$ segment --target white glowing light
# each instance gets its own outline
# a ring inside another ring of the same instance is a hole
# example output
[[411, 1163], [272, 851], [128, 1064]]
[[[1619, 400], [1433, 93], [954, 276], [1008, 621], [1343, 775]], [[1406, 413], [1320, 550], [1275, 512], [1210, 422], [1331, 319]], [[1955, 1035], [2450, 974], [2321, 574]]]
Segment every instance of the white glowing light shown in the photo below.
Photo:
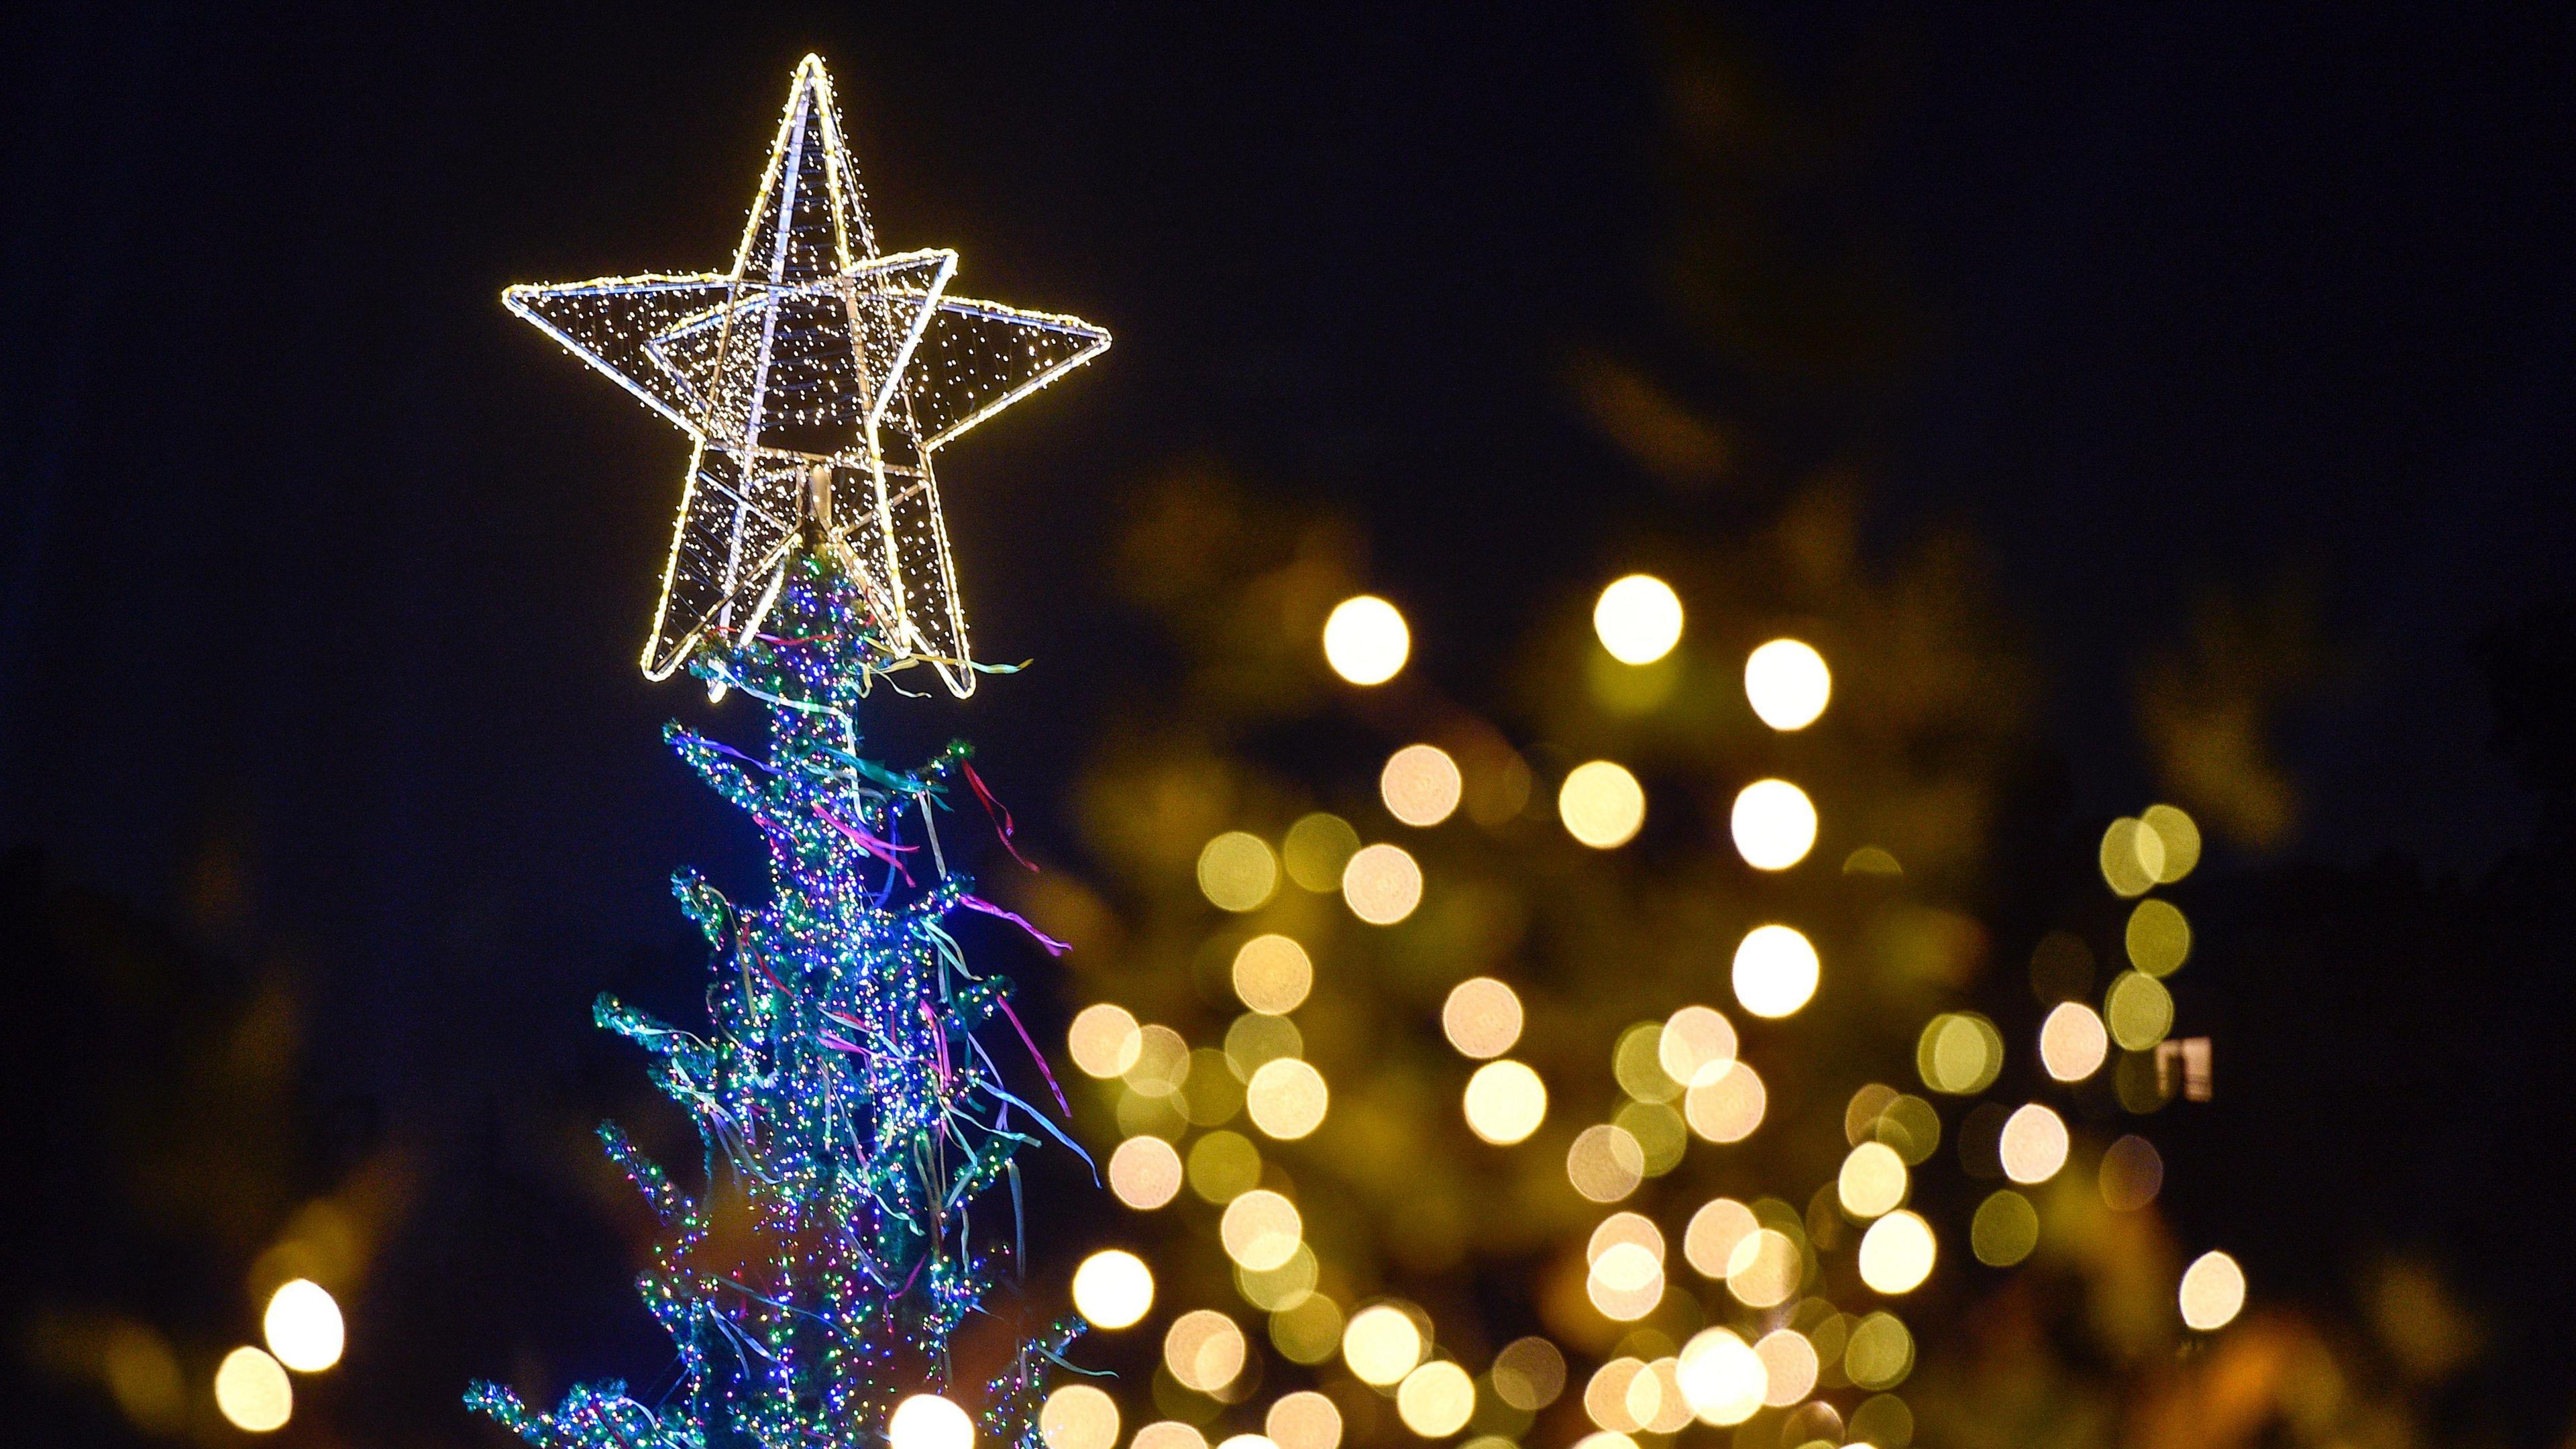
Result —
[[1785, 780], [1765, 779], [1747, 786], [1738, 794], [1731, 816], [1731, 833], [1742, 857], [1757, 869], [1780, 870], [1796, 865], [1814, 845], [1818, 823], [1814, 805], [1799, 787]]
[[257, 1348], [245, 1346], [233, 1350], [220, 1362], [213, 1382], [217, 1408], [233, 1426], [254, 1433], [274, 1431], [291, 1418], [293, 1394], [286, 1372], [274, 1358]]
[[1644, 665], [1662, 658], [1674, 648], [1683, 630], [1683, 608], [1676, 594], [1664, 581], [1648, 574], [1632, 574], [1612, 582], [1600, 595], [1593, 613], [1595, 631], [1604, 648], [1616, 659], [1629, 665]]
[[[931, 464], [935, 452], [993, 414], [1107, 349], [1107, 332], [1082, 321], [948, 295], [957, 254], [937, 249], [882, 255], [863, 207], [823, 62], [810, 54], [802, 61], [731, 271], [510, 287], [503, 302], [688, 435], [694, 447], [654, 628], [641, 662], [649, 678], [668, 678], [704, 640], [732, 641], [755, 630], [784, 580], [784, 567], [810, 522], [837, 561], [860, 583], [896, 647], [928, 663], [958, 697], [973, 692], [965, 624]], [[836, 452], [806, 452], [815, 433], [831, 434]]]
[[1734, 955], [1732, 971], [1734, 989], [1740, 1004], [1751, 1014], [1775, 1020], [1795, 1013], [1812, 998], [1820, 977], [1820, 962], [1815, 949], [1803, 934], [1786, 925], [1770, 924], [1757, 927], [1746, 935]]
[[1767, 726], [1783, 732], [1801, 730], [1818, 719], [1826, 707], [1831, 693], [1831, 673], [1819, 652], [1800, 640], [1786, 638], [1770, 641], [1752, 652], [1745, 665], [1746, 697], [1757, 715]]
[[1338, 604], [1327, 619], [1322, 639], [1327, 661], [1336, 674], [1356, 685], [1373, 686], [1393, 678], [1404, 667], [1410, 648], [1409, 630], [1400, 612], [1388, 600], [1372, 595], [1357, 595]]
[[326, 1290], [309, 1280], [297, 1279], [280, 1286], [268, 1301], [263, 1320], [264, 1335], [271, 1353], [288, 1368], [301, 1372], [318, 1372], [332, 1367], [342, 1356], [345, 1337], [344, 1321], [336, 1302]]
[[1072, 1281], [1072, 1296], [1076, 1308], [1089, 1323], [1104, 1329], [1127, 1328], [1142, 1320], [1151, 1307], [1155, 1292], [1152, 1274], [1144, 1262], [1129, 1251], [1111, 1249], [1092, 1254], [1079, 1265]]
[[2207, 1333], [2223, 1327], [2241, 1312], [2246, 1294], [2246, 1279], [2237, 1261], [2224, 1252], [2212, 1251], [2195, 1260], [2183, 1273], [2178, 1292], [2180, 1310], [2187, 1327]]
[[960, 1406], [936, 1394], [915, 1394], [900, 1401], [889, 1418], [887, 1432], [890, 1449], [972, 1449], [974, 1434], [973, 1422]]
[[1937, 1256], [1936, 1242], [1928, 1222], [1910, 1210], [1898, 1210], [1876, 1220], [1864, 1235], [1859, 1254], [1859, 1269], [1864, 1282], [1880, 1294], [1899, 1295], [1912, 1291], [1928, 1277]]

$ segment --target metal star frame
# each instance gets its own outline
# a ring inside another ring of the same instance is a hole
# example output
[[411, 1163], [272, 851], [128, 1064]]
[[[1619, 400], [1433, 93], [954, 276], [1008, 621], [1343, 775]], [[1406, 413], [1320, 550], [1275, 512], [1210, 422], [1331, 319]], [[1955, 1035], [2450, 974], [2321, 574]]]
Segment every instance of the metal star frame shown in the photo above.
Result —
[[807, 522], [865, 591], [893, 646], [926, 660], [958, 698], [973, 693], [975, 677], [933, 470], [933, 453], [977, 424], [1108, 348], [1108, 333], [1082, 320], [948, 295], [958, 256], [941, 248], [879, 256], [821, 60], [809, 54], [797, 69], [775, 144], [730, 273], [650, 275], [507, 288], [504, 303], [691, 436], [694, 446], [654, 627], [640, 662], [649, 679], [668, 678], [703, 640], [736, 641], [757, 630]]

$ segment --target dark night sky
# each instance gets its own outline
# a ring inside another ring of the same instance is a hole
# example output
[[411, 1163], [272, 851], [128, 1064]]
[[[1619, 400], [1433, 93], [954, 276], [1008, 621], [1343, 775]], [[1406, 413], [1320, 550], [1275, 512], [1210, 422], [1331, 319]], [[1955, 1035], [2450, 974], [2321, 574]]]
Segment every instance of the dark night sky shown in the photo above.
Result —
[[[729, 255], [791, 65], [809, 48], [832, 60], [887, 242], [957, 247], [967, 290], [1098, 319], [1118, 335], [1108, 359], [952, 454], [942, 471], [981, 654], [1041, 662], [963, 708], [896, 718], [896, 736], [973, 733], [1047, 838], [1094, 699], [1085, 655], [1117, 647], [1090, 552], [1121, 488], [1197, 452], [1364, 517], [1384, 586], [1414, 609], [1428, 669], [1475, 670], [1496, 627], [1617, 563], [1615, 517], [1651, 487], [1581, 423], [1558, 377], [1567, 348], [1657, 349], [1665, 194], [1652, 29], [1627, 8], [1554, 7], [1555, 19], [1300, 5], [1291, 18], [937, 6], [382, 15], [348, 6], [264, 17], [79, 5], [24, 23], [8, 60], [0, 366], [12, 439], [0, 472], [0, 844], [36, 840], [71, 874], [168, 911], [183, 861], [213, 832], [254, 841], [263, 920], [304, 942], [349, 1033], [321, 1067], [413, 1114], [505, 1092], [508, 1053], [561, 1040], [610, 959], [671, 946], [666, 871], [748, 846], [664, 757], [656, 727], [686, 699], [635, 674], [682, 454], [674, 435], [503, 314], [504, 282], [720, 266]], [[2052, 725], [2087, 810], [2134, 809], [2153, 784], [2127, 723], [2129, 678], [2204, 585], [2315, 576], [2347, 677], [2291, 723], [2287, 754], [2310, 808], [2301, 850], [2344, 861], [2392, 848], [2476, 870], [2527, 829], [2464, 648], [2491, 621], [2568, 584], [2576, 531], [2568, 23], [2456, 6], [2403, 18], [2283, 19], [2234, 5], [2029, 17], [1804, 6], [1755, 9], [1734, 24], [1788, 90], [1823, 105], [1863, 52], [1897, 57], [1831, 212], [1890, 245], [1924, 324], [1900, 376], [1859, 409], [1888, 537], [1935, 519], [1979, 533], [2050, 677]]]

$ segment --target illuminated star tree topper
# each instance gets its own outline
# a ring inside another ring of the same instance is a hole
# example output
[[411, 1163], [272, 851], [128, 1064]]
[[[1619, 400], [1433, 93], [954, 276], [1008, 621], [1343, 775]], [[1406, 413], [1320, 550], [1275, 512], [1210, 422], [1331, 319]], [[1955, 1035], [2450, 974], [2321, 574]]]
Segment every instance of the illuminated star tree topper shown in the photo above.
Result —
[[800, 65], [732, 269], [722, 274], [646, 275], [507, 288], [504, 302], [690, 436], [693, 450], [653, 631], [640, 661], [648, 678], [668, 678], [703, 641], [740, 645], [773, 605], [805, 523], [863, 590], [892, 647], [929, 663], [957, 697], [972, 693], [975, 677], [933, 470], [933, 454], [973, 426], [1108, 348], [1108, 333], [1075, 317], [1032, 312], [948, 294], [958, 256], [942, 248], [880, 255], [821, 60], [809, 54]]

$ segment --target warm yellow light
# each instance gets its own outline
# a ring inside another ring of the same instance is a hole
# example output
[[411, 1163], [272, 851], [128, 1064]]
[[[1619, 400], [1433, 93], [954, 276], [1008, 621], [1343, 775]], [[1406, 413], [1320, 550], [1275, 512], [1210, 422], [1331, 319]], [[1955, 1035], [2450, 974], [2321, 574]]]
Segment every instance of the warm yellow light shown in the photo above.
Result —
[[1695, 1212], [1685, 1228], [1683, 1250], [1686, 1261], [1703, 1276], [1713, 1279], [1725, 1277], [1736, 1245], [1759, 1228], [1758, 1220], [1744, 1204], [1722, 1197], [1710, 1201]]
[[1077, 1067], [1092, 1077], [1107, 1079], [1120, 1076], [1136, 1064], [1141, 1048], [1140, 1026], [1132, 1014], [1114, 1004], [1100, 1003], [1085, 1008], [1074, 1017], [1068, 1031], [1069, 1051]]
[[1364, 1382], [1382, 1387], [1398, 1384], [1421, 1360], [1425, 1346], [1421, 1331], [1411, 1316], [1391, 1305], [1380, 1304], [1353, 1314], [1343, 1331], [1342, 1346], [1344, 1358], [1354, 1375]]
[[1280, 865], [1268, 844], [1258, 836], [1242, 831], [1227, 831], [1211, 839], [1202, 850], [1197, 865], [1197, 880], [1206, 899], [1223, 910], [1240, 913], [1255, 910], [1269, 899], [1275, 889]]
[[2225, 1252], [2211, 1251], [2193, 1261], [2182, 1276], [2179, 1288], [2179, 1307], [2186, 1326], [2206, 1333], [2224, 1327], [2240, 1313], [2246, 1296], [2246, 1280], [2240, 1265]]
[[1686, 1400], [1696, 1417], [1713, 1426], [1729, 1427], [1743, 1422], [1764, 1406], [1768, 1391], [1768, 1371], [1763, 1361], [1739, 1335], [1725, 1328], [1709, 1328], [1693, 1336], [1679, 1354], [1678, 1380]]
[[1430, 827], [1443, 821], [1459, 806], [1463, 791], [1463, 776], [1457, 763], [1446, 751], [1428, 744], [1415, 744], [1401, 748], [1392, 754], [1381, 772], [1380, 787], [1382, 800], [1392, 817], [1409, 826]]
[[1039, 1428], [1048, 1449], [1114, 1449], [1120, 1429], [1120, 1414], [1112, 1397], [1094, 1386], [1076, 1383], [1062, 1386], [1049, 1393], [1040, 1411]]
[[1355, 830], [1347, 821], [1328, 812], [1313, 812], [1294, 821], [1283, 838], [1281, 848], [1282, 863], [1290, 880], [1305, 890], [1318, 893], [1337, 892], [1346, 861], [1361, 845]]
[[1918, 1040], [1917, 1066], [1926, 1087], [1956, 1096], [1977, 1093], [1993, 1082], [2003, 1066], [2003, 1042], [1999, 1031], [1982, 1015], [1966, 1012], [1936, 1014]]
[[1372, 595], [1358, 595], [1342, 602], [1332, 610], [1324, 628], [1323, 643], [1328, 663], [1335, 672], [1349, 682], [1363, 686], [1385, 683], [1402, 669], [1409, 653], [1409, 631], [1400, 612], [1390, 602]]
[[1076, 1308], [1089, 1323], [1103, 1329], [1122, 1329], [1140, 1322], [1151, 1308], [1155, 1290], [1152, 1274], [1146, 1264], [1131, 1252], [1113, 1249], [1093, 1253], [1079, 1265], [1072, 1279], [1072, 1296]]
[[1122, 1075], [1128, 1086], [1139, 1094], [1150, 1097], [1168, 1097], [1181, 1089], [1189, 1074], [1191, 1054], [1187, 1041], [1169, 1027], [1149, 1024], [1139, 1030], [1134, 1060]]
[[1865, 1315], [1853, 1330], [1844, 1355], [1844, 1370], [1857, 1386], [1870, 1391], [1882, 1391], [1895, 1387], [1909, 1372], [1913, 1362], [1914, 1348], [1911, 1334], [1894, 1314], [1881, 1311]]
[[1990, 1266], [2007, 1267], [2018, 1263], [2035, 1248], [2039, 1229], [2038, 1213], [2026, 1197], [2008, 1188], [1989, 1195], [1974, 1215], [1971, 1226], [1971, 1248], [1978, 1261]]
[[2027, 1186], [2047, 1181], [2063, 1167], [2069, 1148], [2069, 1133], [2058, 1113], [2046, 1106], [2033, 1102], [2014, 1111], [2005, 1123], [1998, 1148], [2006, 1177]]
[[1272, 1404], [1265, 1417], [1264, 1428], [1267, 1437], [1281, 1449], [1338, 1449], [1343, 1433], [1343, 1418], [1337, 1406], [1326, 1395], [1308, 1389], [1286, 1394]]
[[1447, 1437], [1465, 1426], [1474, 1407], [1474, 1384], [1463, 1368], [1445, 1360], [1420, 1365], [1402, 1380], [1397, 1393], [1398, 1414], [1408, 1429], [1426, 1439]]
[[1902, 1158], [1888, 1144], [1867, 1140], [1851, 1150], [1838, 1173], [1837, 1194], [1843, 1209], [1856, 1218], [1867, 1219], [1878, 1217], [1902, 1204], [1908, 1187], [1908, 1170]]
[[1249, 1270], [1266, 1271], [1280, 1267], [1294, 1256], [1302, 1240], [1303, 1223], [1296, 1207], [1283, 1195], [1264, 1188], [1238, 1194], [1227, 1206], [1220, 1223], [1220, 1239], [1229, 1257]]
[[2062, 1002], [2044, 1019], [2039, 1048], [2044, 1068], [2052, 1078], [2064, 1082], [2077, 1082], [2091, 1076], [2106, 1061], [2109, 1044], [2108, 1033], [2098, 1015], [2081, 1002]]
[[1139, 1427], [1130, 1443], [1130, 1449], [1208, 1449], [1208, 1443], [1203, 1434], [1191, 1424], [1173, 1420], [1162, 1420]]
[[332, 1367], [342, 1356], [345, 1334], [343, 1317], [333, 1297], [317, 1283], [298, 1278], [280, 1286], [271, 1297], [264, 1313], [263, 1330], [270, 1351], [285, 1367], [301, 1372], [318, 1372]]
[[1909, 1210], [1898, 1210], [1874, 1221], [1863, 1237], [1859, 1253], [1859, 1266], [1862, 1279], [1870, 1288], [1883, 1294], [1897, 1295], [1912, 1291], [1928, 1277], [1936, 1258], [1936, 1242], [1928, 1222]]
[[1646, 805], [1641, 785], [1629, 771], [1611, 761], [1595, 760], [1578, 766], [1568, 774], [1559, 792], [1559, 813], [1566, 830], [1581, 843], [1596, 849], [1612, 849], [1632, 839], [1642, 826]]
[[2169, 902], [2151, 898], [2140, 902], [2132, 911], [2124, 933], [2126, 951], [2135, 968], [2148, 976], [2161, 978], [2180, 968], [2188, 957], [2192, 942], [2192, 932], [2184, 913]]
[[1490, 1376], [1495, 1395], [1510, 1407], [1532, 1414], [1554, 1402], [1563, 1391], [1567, 1369], [1562, 1353], [1544, 1337], [1523, 1337], [1505, 1346], [1495, 1357]]
[[2192, 817], [2177, 807], [2157, 803], [2141, 813], [2140, 824], [2158, 838], [2162, 856], [2161, 868], [2155, 874], [2159, 883], [2170, 884], [2186, 877], [2197, 864], [2202, 851], [2202, 836]]
[[1634, 1321], [1650, 1314], [1662, 1300], [1665, 1284], [1659, 1235], [1653, 1246], [1630, 1238], [1602, 1245], [1597, 1231], [1586, 1283], [1588, 1297], [1603, 1315], [1615, 1321]]
[[1391, 925], [1406, 919], [1420, 903], [1424, 878], [1412, 855], [1392, 844], [1369, 845], [1354, 853], [1343, 870], [1342, 889], [1347, 906], [1362, 921], [1377, 925]]
[[1231, 969], [1232, 982], [1239, 998], [1254, 1011], [1272, 1015], [1286, 1015], [1303, 1003], [1312, 988], [1313, 972], [1309, 956], [1299, 943], [1284, 935], [1266, 934], [1253, 937], [1238, 949]]
[[1686, 1088], [1705, 1074], [1712, 1078], [1732, 1068], [1739, 1046], [1737, 1034], [1729, 1021], [1720, 1013], [1708, 1007], [1694, 1005], [1681, 1008], [1668, 1018], [1656, 1042], [1657, 1062], [1668, 1078]]
[[1125, 1139], [1110, 1156], [1107, 1172], [1110, 1188], [1123, 1204], [1138, 1210], [1153, 1210], [1168, 1204], [1181, 1188], [1184, 1175], [1181, 1159], [1170, 1143], [1158, 1137], [1138, 1136]]
[[1230, 1436], [1217, 1444], [1216, 1449], [1278, 1449], [1277, 1445], [1265, 1435], [1246, 1433]]
[[1329, 1107], [1329, 1090], [1323, 1077], [1314, 1067], [1300, 1059], [1282, 1058], [1267, 1063], [1255, 1071], [1246, 1087], [1246, 1107], [1253, 1124], [1268, 1136], [1281, 1140], [1296, 1140], [1311, 1134], [1323, 1120]]
[[1766, 1387], [1764, 1403], [1772, 1407], [1788, 1407], [1802, 1401], [1815, 1386], [1820, 1366], [1812, 1341], [1794, 1329], [1782, 1328], [1765, 1335], [1752, 1346], [1765, 1371]]
[[1200, 1309], [1180, 1315], [1167, 1331], [1164, 1343], [1164, 1363], [1176, 1381], [1197, 1392], [1213, 1394], [1232, 1384], [1247, 1362], [1247, 1343], [1241, 1331], [1228, 1316], [1212, 1310]]
[[1509, 1059], [1487, 1063], [1472, 1075], [1464, 1092], [1463, 1111], [1471, 1130], [1483, 1141], [1498, 1146], [1516, 1145], [1531, 1136], [1544, 1121], [1549, 1099], [1543, 1082], [1533, 1068]]
[[1812, 998], [1819, 980], [1820, 962], [1814, 947], [1802, 933], [1786, 925], [1770, 924], [1756, 927], [1744, 937], [1733, 957], [1733, 985], [1739, 1003], [1751, 1014], [1770, 1019], [1784, 1018], [1796, 1012]]
[[1483, 1059], [1499, 1056], [1517, 1041], [1525, 1024], [1522, 1004], [1510, 985], [1490, 977], [1475, 977], [1459, 983], [1447, 994], [1442, 1011], [1443, 1032], [1453, 1047], [1470, 1058]]
[[2174, 1002], [2169, 990], [2153, 978], [2134, 971], [2118, 975], [2106, 993], [2104, 1014], [2111, 1037], [2125, 1051], [2146, 1051], [2165, 1039], [2171, 1029], [2174, 1017]]
[[1821, 654], [1800, 640], [1782, 637], [1758, 647], [1748, 657], [1745, 669], [1746, 697], [1760, 720], [1777, 731], [1797, 731], [1814, 722], [1826, 708], [1831, 694], [1831, 674]]
[[1340, 1342], [1345, 1324], [1339, 1306], [1326, 1294], [1310, 1291], [1289, 1307], [1271, 1312], [1268, 1331], [1273, 1344], [1289, 1362], [1312, 1366], [1329, 1361]]
[[1320, 1279], [1321, 1265], [1311, 1248], [1300, 1243], [1284, 1263], [1273, 1269], [1255, 1270], [1239, 1267], [1235, 1274], [1237, 1288], [1246, 1300], [1267, 1312], [1276, 1313], [1293, 1307], [1312, 1294]]
[[1723, 1144], [1741, 1141], [1759, 1127], [1767, 1107], [1767, 1091], [1761, 1079], [1749, 1064], [1739, 1061], [1721, 1073], [1705, 1072], [1690, 1086], [1684, 1100], [1684, 1117], [1691, 1129], [1706, 1140]]
[[1644, 665], [1662, 658], [1674, 648], [1683, 630], [1683, 608], [1676, 594], [1664, 581], [1647, 574], [1631, 574], [1612, 582], [1600, 595], [1593, 614], [1595, 631], [1604, 648], [1623, 664]]
[[975, 1435], [972, 1421], [960, 1406], [937, 1394], [915, 1394], [900, 1400], [888, 1419], [887, 1436], [890, 1449], [972, 1449]]
[[285, 1369], [270, 1355], [257, 1348], [246, 1346], [233, 1349], [220, 1363], [213, 1382], [216, 1403], [223, 1416], [237, 1428], [254, 1433], [273, 1431], [288, 1422], [292, 1412], [292, 1390]]
[[[1627, 1432], [1641, 1429], [1656, 1407], [1659, 1396], [1647, 1364], [1633, 1357], [1621, 1356], [1608, 1361], [1595, 1371], [1585, 1388], [1583, 1403], [1588, 1417], [1606, 1433], [1624, 1436]], [[1642, 1405], [1632, 1397], [1642, 1376], [1646, 1380]], [[1640, 1407], [1647, 1411], [1642, 1415], [1637, 1412]]]
[[1798, 1243], [1774, 1228], [1760, 1228], [1740, 1238], [1729, 1254], [1726, 1276], [1729, 1293], [1750, 1308], [1771, 1308], [1789, 1300], [1797, 1291], [1804, 1273], [1804, 1256]]
[[1224, 1204], [1259, 1184], [1262, 1162], [1257, 1149], [1249, 1140], [1236, 1132], [1220, 1130], [1203, 1134], [1191, 1147], [1187, 1160], [1187, 1180], [1195, 1193], [1211, 1203]]
[[1731, 819], [1731, 834], [1741, 856], [1756, 869], [1777, 871], [1794, 866], [1808, 854], [1816, 839], [1818, 820], [1813, 804], [1799, 787], [1782, 779], [1764, 779], [1744, 787], [1734, 803]]
[[2120, 817], [2106, 829], [2099, 850], [2099, 865], [2106, 884], [2117, 896], [2128, 897], [2140, 896], [2155, 885], [2166, 864], [2161, 837], [2133, 817]]
[[1578, 1134], [1569, 1150], [1566, 1167], [1568, 1179], [1578, 1192], [1594, 1202], [1616, 1202], [1635, 1190], [1642, 1180], [1645, 1163], [1642, 1147], [1630, 1133], [1613, 1125], [1595, 1125]]

